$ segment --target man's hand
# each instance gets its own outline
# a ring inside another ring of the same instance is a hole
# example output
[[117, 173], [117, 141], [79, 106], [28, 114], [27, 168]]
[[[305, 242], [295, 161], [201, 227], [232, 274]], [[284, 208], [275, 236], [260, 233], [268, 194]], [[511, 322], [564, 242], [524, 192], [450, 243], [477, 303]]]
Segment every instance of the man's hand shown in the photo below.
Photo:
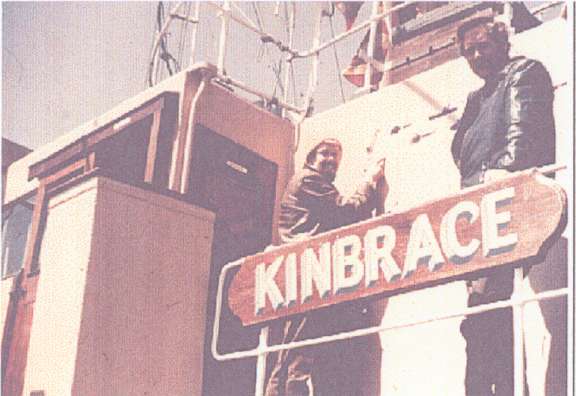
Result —
[[384, 176], [385, 170], [385, 159], [383, 158], [375, 162], [371, 162], [366, 170], [366, 175], [369, 181], [370, 181], [375, 184], [376, 183]]
[[487, 170], [484, 176], [484, 181], [485, 183], [501, 179], [506, 177], [513, 173], [509, 171], [504, 169], [490, 169], [488, 170]]

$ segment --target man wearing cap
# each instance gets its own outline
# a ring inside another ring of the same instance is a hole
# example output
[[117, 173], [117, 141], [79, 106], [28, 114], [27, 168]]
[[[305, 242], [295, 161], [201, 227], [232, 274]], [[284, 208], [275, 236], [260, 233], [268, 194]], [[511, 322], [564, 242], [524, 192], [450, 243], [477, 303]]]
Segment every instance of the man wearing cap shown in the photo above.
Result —
[[[506, 26], [500, 22], [494, 22], [489, 18], [477, 18], [462, 24], [457, 33], [461, 52], [473, 72], [485, 81], [483, 87], [470, 94], [456, 134], [452, 144], [452, 153], [460, 171], [462, 188], [504, 177], [511, 172], [555, 162], [555, 132], [553, 112], [553, 88], [549, 74], [540, 62], [520, 56], [510, 58], [508, 37]], [[462, 322], [461, 331], [467, 343], [466, 394], [470, 396], [497, 395], [505, 396], [514, 394], [513, 383], [513, 329], [511, 308], [489, 311], [468, 317]], [[468, 281], [469, 300], [467, 305], [472, 306], [509, 299], [513, 289], [513, 270], [508, 267], [494, 271], [489, 277]]]
[[[372, 164], [365, 172], [364, 177], [354, 194], [349, 197], [343, 197], [333, 184], [342, 156], [342, 146], [337, 139], [324, 139], [308, 153], [303, 169], [295, 174], [287, 186], [281, 204], [279, 224], [279, 232], [282, 243], [296, 242], [330, 230], [369, 218], [378, 203], [376, 185], [384, 176], [384, 159]], [[366, 381], [367, 370], [365, 357], [369, 348], [378, 348], [376, 340], [367, 336], [354, 339], [289, 350], [281, 351], [278, 355], [266, 388], [266, 396], [304, 396], [310, 394], [308, 382], [312, 383], [315, 395], [362, 395], [362, 386]], [[366, 306], [353, 302], [338, 305], [334, 307], [295, 317], [285, 323], [282, 339], [285, 343], [366, 327], [369, 321]]]

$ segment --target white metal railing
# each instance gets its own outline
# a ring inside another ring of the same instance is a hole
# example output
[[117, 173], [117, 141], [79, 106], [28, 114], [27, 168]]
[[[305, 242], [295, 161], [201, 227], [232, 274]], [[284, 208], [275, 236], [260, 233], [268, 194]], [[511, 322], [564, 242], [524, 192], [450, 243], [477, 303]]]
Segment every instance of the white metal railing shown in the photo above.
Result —
[[[290, 105], [285, 101], [276, 100], [274, 101], [287, 110], [306, 115], [316, 85], [319, 63], [318, 59], [320, 51], [330, 47], [361, 30], [371, 27], [371, 31], [368, 46], [367, 76], [365, 80], [365, 90], [371, 87], [371, 77], [374, 66], [370, 61], [373, 57], [376, 28], [378, 22], [387, 17], [393, 12], [408, 6], [414, 2], [406, 2], [390, 8], [381, 13], [377, 13], [379, 2], [373, 2], [373, 7], [371, 17], [365, 21], [323, 43], [320, 42], [320, 26], [319, 26], [311, 49], [306, 51], [298, 51], [292, 48], [293, 41], [291, 32], [288, 45], [258, 27], [244, 14], [240, 17], [234, 14], [230, 6], [230, 0], [225, 0], [222, 5], [212, 1], [207, 3], [220, 11], [221, 24], [217, 65], [219, 74], [225, 75], [225, 65], [228, 34], [230, 19], [260, 36], [261, 40], [272, 43], [278, 47], [281, 51], [289, 54], [285, 59], [285, 68], [291, 70], [293, 59], [315, 56], [310, 73], [308, 94], [305, 102], [307, 106], [305, 110], [297, 109], [294, 105]], [[157, 72], [159, 60], [158, 48], [162, 39], [167, 33], [173, 19], [178, 19], [195, 25], [192, 44], [195, 48], [196, 31], [199, 20], [199, 3], [197, 3], [195, 17], [191, 18], [181, 16], [178, 11], [184, 2], [180, 2], [173, 7], [169, 14], [167, 19], [157, 35], [152, 50], [152, 58], [149, 68], [149, 81], [151, 85]], [[267, 100], [270, 96], [236, 80], [229, 79], [226, 81], [238, 88]], [[294, 11], [292, 11], [290, 25], [294, 28]], [[286, 79], [287, 81], [290, 75], [288, 72]], [[195, 57], [192, 52], [191, 60]], [[318, 23], [320, 24], [321, 12]], [[287, 83], [284, 90], [287, 90]]]
[[[293, 48], [294, 10], [295, 5], [292, 3], [293, 10], [290, 16], [290, 25], [289, 36], [287, 44], [258, 27], [235, 3], [228, 0], [224, 0], [221, 4], [212, 0], [206, 3], [220, 11], [221, 24], [217, 65], [219, 74], [225, 75], [225, 64], [229, 25], [231, 20], [258, 35], [263, 42], [272, 43], [281, 51], [287, 54], [284, 60], [286, 72], [284, 83], [285, 91], [288, 91], [288, 83], [293, 59], [314, 57], [310, 71], [308, 92], [305, 101], [305, 109], [298, 109], [293, 103], [288, 105], [287, 94], [284, 95], [284, 100], [278, 100], [270, 96], [239, 81], [230, 79], [225, 81], [238, 88], [268, 101], [274, 101], [284, 109], [300, 114], [305, 116], [312, 100], [317, 80], [319, 63], [317, 59], [320, 52], [364, 29], [370, 28], [370, 32], [366, 57], [366, 69], [363, 88], [356, 91], [357, 94], [372, 91], [371, 78], [377, 66], [374, 61], [374, 56], [377, 24], [384, 19], [391, 35], [390, 17], [392, 13], [412, 5], [415, 1], [408, 1], [378, 12], [380, 1], [372, 2], [372, 10], [369, 18], [357, 24], [349, 30], [341, 33], [322, 43], [319, 39], [319, 34], [315, 33], [311, 49], [300, 51]], [[199, 18], [200, 1], [195, 3], [196, 10], [193, 18], [182, 16], [177, 12], [184, 2], [179, 2], [172, 8], [167, 19], [157, 35], [152, 50], [152, 57], [149, 68], [149, 81], [151, 85], [158, 69], [159, 57], [158, 50], [161, 40], [167, 33], [172, 20], [177, 19], [194, 24], [190, 60], [193, 64]], [[504, 3], [504, 11], [502, 18], [507, 24], [512, 32], [510, 21], [512, 16], [510, 3]], [[533, 10], [533, 14], [541, 13], [545, 10], [563, 3], [556, 1], [544, 5]], [[242, 15], [237, 16], [233, 9]]]
[[[286, 344], [262, 345], [261, 339], [259, 344], [256, 348], [247, 350], [224, 353], [220, 353], [217, 348], [219, 318], [217, 315], [214, 325], [213, 332], [213, 336], [211, 348], [214, 358], [219, 361], [225, 361], [257, 357], [261, 355], [284, 350], [293, 349], [349, 339], [378, 333], [426, 324], [438, 321], [451, 319], [474, 315], [493, 310], [522, 305], [532, 302], [550, 299], [569, 295], [571, 289], [567, 288], [563, 288], [537, 293], [532, 296], [523, 298], [515, 298], [463, 309], [441, 315], [432, 316], [414, 321], [404, 321], [391, 326], [389, 325], [381, 325], [344, 332], [332, 335], [298, 341], [294, 341]], [[221, 314], [221, 305], [222, 301], [217, 298], [217, 307], [215, 313]], [[238, 263], [231, 263], [230, 267], [223, 269], [223, 273], [228, 271], [233, 268], [242, 264]], [[219, 292], [221, 290], [219, 281]]]
[[[541, 301], [570, 295], [570, 288], [563, 288], [537, 293], [529, 297], [522, 297], [522, 282], [524, 278], [524, 267], [515, 268], [514, 275], [513, 291], [510, 299], [467, 308], [418, 320], [401, 322], [394, 325], [382, 325], [343, 332], [332, 335], [296, 341], [285, 344], [268, 345], [268, 338], [269, 327], [264, 327], [260, 330], [259, 341], [256, 348], [226, 353], [219, 353], [218, 346], [222, 309], [224, 286], [226, 275], [230, 270], [243, 265], [243, 259], [227, 264], [223, 267], [219, 277], [212, 335], [211, 351], [214, 358], [219, 361], [225, 361], [257, 357], [255, 396], [260, 396], [264, 395], [265, 385], [266, 361], [268, 353], [310, 346], [360, 337], [383, 332], [421, 325], [438, 321], [470, 316], [493, 310], [512, 307], [513, 313], [514, 389], [514, 396], [524, 396], [524, 354], [523, 331], [523, 313], [524, 307], [527, 303]], [[568, 168], [564, 165], [553, 164], [533, 169], [533, 171], [546, 175]], [[463, 192], [475, 190], [483, 187], [483, 185], [477, 185], [460, 190], [459, 195]]]
[[[292, 44], [285, 45], [281, 40], [277, 39], [268, 33], [262, 30], [255, 25], [245, 14], [241, 17], [235, 15], [231, 9], [212, 1], [207, 3], [212, 7], [217, 9], [224, 14], [230, 19], [238, 23], [242, 26], [255, 33], [259, 36], [262, 41], [273, 43], [275, 45], [282, 51], [288, 52], [292, 56], [296, 56], [299, 54], [292, 49]], [[243, 13], [239, 7], [235, 7], [235, 9], [242, 13]]]

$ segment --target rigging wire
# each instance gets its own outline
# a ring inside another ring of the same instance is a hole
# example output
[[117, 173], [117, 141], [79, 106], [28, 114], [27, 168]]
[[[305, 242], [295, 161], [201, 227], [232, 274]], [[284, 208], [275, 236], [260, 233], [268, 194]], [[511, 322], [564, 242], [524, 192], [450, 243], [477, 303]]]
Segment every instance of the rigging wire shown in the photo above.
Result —
[[[167, 70], [170, 76], [180, 69], [180, 65], [174, 56], [170, 53], [168, 49], [167, 36], [163, 35], [160, 39], [160, 54], [159, 52], [160, 59], [164, 61]], [[162, 1], [158, 2], [157, 15], [158, 34], [160, 34], [163, 26], [165, 16], [164, 15], [164, 6]], [[175, 70], [171, 67], [174, 66]]]
[[[258, 27], [261, 31], [265, 31], [263, 25], [259, 11], [258, 4], [257, 6], [256, 2], [251, 2], [252, 7], [255, 15], [258, 26]], [[261, 42], [258, 53], [257, 58], [257, 59], [261, 59], [264, 55], [264, 54], [267, 50], [265, 43]]]
[[[149, 53], [151, 54], [150, 65], [152, 65], [154, 61], [154, 53], [153, 53], [156, 35], [157, 33], [155, 29], [154, 29], [152, 33], [152, 37], [150, 49]], [[147, 83], [149, 87], [153, 86], [152, 76], [152, 72], [150, 68], [149, 68], [146, 73], [145, 83]]]
[[[257, 58], [263, 58], [265, 54], [268, 64], [275, 76], [275, 82], [271, 96], [276, 97], [276, 92], [279, 87], [283, 94], [285, 88], [282, 83], [281, 79], [283, 54], [281, 53], [279, 58], [277, 62], [271, 59], [271, 55], [265, 42], [262, 40]], [[265, 31], [263, 20], [260, 11], [259, 7], [257, 2], [251, 2], [254, 13], [256, 17], [256, 21], [260, 30]]]

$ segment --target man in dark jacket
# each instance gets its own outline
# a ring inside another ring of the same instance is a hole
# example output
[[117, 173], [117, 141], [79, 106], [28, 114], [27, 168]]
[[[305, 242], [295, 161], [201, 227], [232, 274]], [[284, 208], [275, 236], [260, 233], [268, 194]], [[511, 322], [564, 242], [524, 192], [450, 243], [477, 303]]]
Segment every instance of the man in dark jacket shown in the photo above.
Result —
[[[282, 243], [296, 242], [327, 231], [368, 218], [377, 204], [375, 186], [384, 174], [384, 160], [374, 164], [365, 173], [365, 177], [353, 195], [346, 198], [341, 195], [333, 184], [342, 154], [341, 144], [336, 139], [324, 139], [307, 154], [305, 167], [293, 177], [287, 187], [282, 200], [279, 224], [279, 231]], [[366, 362], [367, 348], [377, 348], [377, 340], [362, 337], [355, 339], [279, 352], [266, 388], [266, 396], [297, 396], [310, 394], [308, 383], [311, 379], [315, 396], [362, 395], [362, 386], [366, 381]], [[284, 343], [365, 327], [369, 323], [364, 304], [345, 303], [334, 307], [296, 317], [286, 322], [282, 339]]]
[[[461, 174], [461, 184], [462, 188], [497, 179], [512, 172], [555, 162], [555, 131], [553, 113], [553, 88], [549, 74], [540, 62], [523, 57], [510, 58], [508, 35], [504, 24], [492, 22], [491, 18], [477, 18], [466, 23], [458, 29], [458, 39], [461, 51], [473, 72], [484, 80], [484, 86], [469, 95], [465, 109], [452, 144], [452, 152]], [[462, 323], [461, 330], [467, 342], [466, 392], [468, 396], [498, 395], [513, 395], [513, 330], [511, 308], [487, 312], [466, 318]], [[469, 299], [467, 305], [472, 306], [510, 298], [513, 286], [513, 269], [503, 269], [487, 277], [468, 282]]]

